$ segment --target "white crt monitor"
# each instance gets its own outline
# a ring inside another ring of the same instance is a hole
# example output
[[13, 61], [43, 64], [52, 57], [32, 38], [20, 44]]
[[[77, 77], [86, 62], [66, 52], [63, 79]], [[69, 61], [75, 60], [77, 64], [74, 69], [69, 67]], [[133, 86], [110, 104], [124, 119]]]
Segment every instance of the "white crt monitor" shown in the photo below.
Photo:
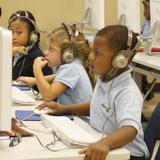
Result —
[[89, 21], [89, 25], [90, 25], [94, 28], [99, 29], [103, 28], [105, 25], [105, 17], [104, 4], [104, 0], [85, 0], [85, 9], [90, 8], [91, 10], [91, 15]]
[[150, 3], [150, 8], [151, 20], [152, 36], [152, 40], [150, 44], [150, 46], [151, 44], [150, 49], [153, 47], [155, 47], [160, 48], [160, 0], [151, 0]]
[[158, 21], [160, 21], [160, 0], [150, 0], [150, 7], [151, 21], [151, 27], [153, 27], [155, 22]]
[[10, 130], [11, 128], [11, 103], [12, 105], [11, 96], [11, 91], [12, 73], [12, 32], [4, 28], [0, 27], [0, 131], [6, 130]]
[[139, 0], [118, 0], [118, 18], [119, 20], [122, 15], [126, 16], [125, 17], [125, 24], [123, 24], [131, 28], [134, 32], [139, 33], [140, 33], [141, 28], [140, 15], [140, 5], [141, 1]]

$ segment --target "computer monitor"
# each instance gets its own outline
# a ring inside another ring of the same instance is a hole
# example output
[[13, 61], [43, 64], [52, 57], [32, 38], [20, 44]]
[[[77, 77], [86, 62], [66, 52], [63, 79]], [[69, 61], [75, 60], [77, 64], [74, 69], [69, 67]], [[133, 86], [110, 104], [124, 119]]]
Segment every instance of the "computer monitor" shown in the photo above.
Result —
[[140, 25], [141, 27], [140, 22], [140, 2], [142, 1], [138, 0], [118, 0], [118, 17], [119, 21], [121, 21], [120, 23], [123, 25], [125, 25], [131, 28], [134, 32], [139, 33], [140, 33]]
[[[160, 54], [159, 50], [160, 46], [160, 0], [151, 0], [150, 3], [150, 8], [151, 22], [151, 26], [152, 30], [151, 31], [151, 35], [147, 41], [145, 49], [145, 53], [151, 55], [152, 55], [156, 53], [157, 54], [159, 55]], [[153, 47], [155, 51], [155, 53], [154, 52], [152, 49]]]
[[156, 21], [160, 21], [160, 0], [150, 0], [150, 7], [151, 21], [151, 27], [153, 28], [154, 25]]
[[10, 130], [11, 128], [11, 106], [12, 102], [11, 97], [11, 93], [12, 71], [12, 32], [4, 28], [0, 27], [0, 131], [6, 130]]
[[85, 38], [91, 42], [93, 42], [93, 40], [97, 31], [105, 26], [105, 17], [104, 4], [104, 0], [85, 0], [85, 15], [82, 23], [85, 23], [85, 28], [84, 26], [85, 30], [84, 28], [85, 32], [83, 33], [85, 34]]
[[89, 25], [94, 28], [99, 29], [103, 28], [105, 25], [105, 17], [104, 4], [104, 0], [85, 0], [85, 9], [86, 11], [89, 7], [91, 11], [91, 13], [89, 19]]

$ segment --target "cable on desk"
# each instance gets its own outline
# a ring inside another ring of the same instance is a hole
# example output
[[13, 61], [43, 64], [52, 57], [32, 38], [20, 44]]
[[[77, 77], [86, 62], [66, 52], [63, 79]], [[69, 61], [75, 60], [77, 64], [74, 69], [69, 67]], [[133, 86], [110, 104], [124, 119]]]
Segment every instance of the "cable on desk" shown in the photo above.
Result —
[[34, 134], [34, 135], [38, 141], [40, 145], [44, 148], [45, 148], [50, 151], [55, 152], [56, 152], [68, 149], [72, 149], [81, 148], [80, 146], [75, 147], [77, 146], [71, 147], [66, 147], [58, 149], [52, 149], [51, 147], [55, 145], [56, 141], [57, 141], [56, 138], [59, 140], [60, 140], [56, 133], [53, 131], [51, 132], [53, 137], [53, 142], [49, 143], [46, 145], [44, 145], [36, 134]]
[[[0, 142], [1, 140], [10, 140], [9, 145], [10, 147], [13, 147], [17, 145], [22, 141], [22, 138], [21, 135], [17, 133], [15, 136], [10, 136], [5, 131], [0, 131], [0, 134], [1, 136], [4, 136], [4, 138], [3, 139], [0, 139]], [[6, 136], [6, 137], [5, 137]]]
[[26, 117], [21, 120], [21, 121], [25, 121], [26, 120], [35, 114], [34, 113], [33, 111], [31, 114], [30, 114]]
[[43, 130], [39, 128], [37, 128], [27, 125], [27, 128], [34, 131], [41, 133], [49, 134], [53, 131], [52, 130], [51, 128], [47, 128], [47, 130]]

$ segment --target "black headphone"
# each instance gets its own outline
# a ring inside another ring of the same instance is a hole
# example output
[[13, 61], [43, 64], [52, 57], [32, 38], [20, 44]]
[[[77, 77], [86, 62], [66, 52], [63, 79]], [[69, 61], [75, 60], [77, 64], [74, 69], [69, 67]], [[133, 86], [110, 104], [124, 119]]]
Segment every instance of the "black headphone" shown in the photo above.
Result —
[[26, 11], [22, 12], [25, 14], [23, 15], [22, 15], [19, 13], [14, 13], [12, 17], [11, 19], [10, 17], [9, 23], [10, 23], [15, 20], [18, 19], [22, 18], [27, 19], [30, 23], [31, 21], [32, 26], [33, 24], [34, 29], [35, 30], [31, 31], [29, 42], [28, 41], [29, 46], [28, 50], [30, 50], [35, 44], [38, 40], [39, 39], [38, 34], [39, 34], [38, 29], [36, 25], [35, 21], [30, 18], [28, 12]]

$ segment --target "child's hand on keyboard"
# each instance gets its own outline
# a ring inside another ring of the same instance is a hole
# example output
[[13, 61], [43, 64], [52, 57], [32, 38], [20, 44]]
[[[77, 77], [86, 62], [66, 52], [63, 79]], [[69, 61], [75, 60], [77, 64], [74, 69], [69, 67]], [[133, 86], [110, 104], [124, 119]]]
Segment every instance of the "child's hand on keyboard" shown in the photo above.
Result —
[[37, 83], [36, 82], [35, 78], [31, 77], [26, 77], [22, 76], [18, 78], [17, 81], [21, 81], [20, 82], [25, 84], [29, 86], [33, 86]]
[[42, 110], [47, 107], [48, 108], [52, 110], [53, 111], [48, 113], [48, 114], [57, 115], [55, 114], [69, 113], [67, 111], [67, 107], [64, 106], [64, 105], [56, 103], [57, 102], [52, 101], [50, 102], [45, 102], [35, 108], [41, 110]]

